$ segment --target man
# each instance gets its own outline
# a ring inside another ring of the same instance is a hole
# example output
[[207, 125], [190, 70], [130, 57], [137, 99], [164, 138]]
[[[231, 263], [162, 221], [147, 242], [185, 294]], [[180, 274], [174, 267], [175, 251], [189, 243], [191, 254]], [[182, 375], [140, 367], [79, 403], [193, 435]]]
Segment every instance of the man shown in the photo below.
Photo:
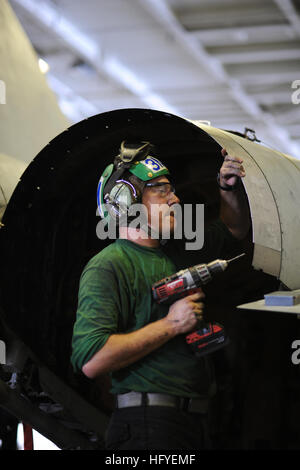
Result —
[[[172, 233], [175, 229], [176, 221], [171, 207], [180, 202], [171, 183], [169, 171], [159, 160], [149, 153], [151, 148], [147, 143], [136, 147], [122, 143], [120, 154], [112, 165], [105, 170], [100, 181], [101, 213], [106, 216], [103, 201], [107, 202], [109, 215], [121, 221], [123, 215], [127, 215], [132, 203], [141, 202], [146, 210], [146, 223], [139, 228], [133, 228], [120, 223], [120, 237], [94, 257], [84, 269], [80, 283], [77, 317], [74, 328], [72, 361], [74, 368], [92, 379], [106, 373], [112, 373], [112, 392], [116, 397], [116, 404], [106, 436], [107, 449], [196, 449], [209, 447], [209, 436], [207, 425], [210, 398], [215, 394], [214, 377], [209, 358], [197, 359], [185, 342], [184, 336], [195, 329], [198, 321], [203, 316], [203, 292], [199, 292], [176, 301], [170, 307], [158, 304], [152, 300], [151, 286], [157, 281], [178, 271], [176, 262], [167, 255], [158, 237], [153, 237], [151, 230], [161, 235], [165, 226], [169, 226]], [[221, 220], [216, 224], [205, 243], [206, 254], [212, 248], [216, 259], [224, 248], [245, 237], [249, 229], [249, 216], [246, 202], [238, 180], [245, 175], [241, 159], [228, 156], [223, 148], [224, 162], [220, 170], [218, 181], [221, 193]]]

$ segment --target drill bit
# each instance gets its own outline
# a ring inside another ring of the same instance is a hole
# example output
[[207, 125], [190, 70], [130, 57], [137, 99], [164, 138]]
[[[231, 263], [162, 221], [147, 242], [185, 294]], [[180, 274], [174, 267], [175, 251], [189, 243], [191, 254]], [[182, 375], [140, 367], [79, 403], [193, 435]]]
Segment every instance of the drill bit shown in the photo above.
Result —
[[217, 273], [225, 270], [228, 266], [228, 264], [232, 262], [245, 255], [245, 253], [243, 253], [229, 260], [226, 260], [218, 259], [212, 262], [207, 265], [207, 269], [208, 269], [210, 273]]
[[227, 263], [229, 263], [236, 260], [237, 259], [246, 255], [246, 253], [243, 253], [229, 260], [227, 260]]

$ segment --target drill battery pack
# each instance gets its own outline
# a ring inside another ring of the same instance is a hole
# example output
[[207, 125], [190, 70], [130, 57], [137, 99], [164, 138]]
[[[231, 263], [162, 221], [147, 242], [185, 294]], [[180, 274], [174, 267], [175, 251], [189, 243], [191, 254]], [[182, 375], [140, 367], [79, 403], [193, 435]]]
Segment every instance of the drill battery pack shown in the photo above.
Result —
[[222, 325], [214, 322], [215, 323], [206, 323], [202, 325], [196, 330], [189, 334], [185, 336], [186, 342], [193, 351], [197, 357], [201, 357], [205, 355], [216, 351], [222, 348], [228, 344], [229, 340]]

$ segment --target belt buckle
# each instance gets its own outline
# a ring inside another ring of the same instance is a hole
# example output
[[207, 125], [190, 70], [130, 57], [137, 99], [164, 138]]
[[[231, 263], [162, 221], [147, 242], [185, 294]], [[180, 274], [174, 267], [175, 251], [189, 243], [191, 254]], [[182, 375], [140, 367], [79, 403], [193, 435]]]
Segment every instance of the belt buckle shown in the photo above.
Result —
[[120, 394], [116, 396], [116, 408], [132, 407], [141, 406], [143, 403], [143, 396], [140, 392], [136, 392], [132, 391], [124, 394]]

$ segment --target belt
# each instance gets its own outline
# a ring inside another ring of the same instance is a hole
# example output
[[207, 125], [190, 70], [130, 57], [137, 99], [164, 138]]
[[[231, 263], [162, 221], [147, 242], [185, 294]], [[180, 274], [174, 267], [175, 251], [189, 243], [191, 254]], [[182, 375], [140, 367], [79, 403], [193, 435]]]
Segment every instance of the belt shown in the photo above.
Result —
[[155, 393], [135, 392], [133, 391], [128, 393], [116, 395], [116, 407], [117, 409], [129, 407], [150, 406], [155, 406], [172, 407], [181, 410], [193, 413], [207, 413], [209, 408], [209, 398], [190, 398], [182, 397], [159, 393]]

